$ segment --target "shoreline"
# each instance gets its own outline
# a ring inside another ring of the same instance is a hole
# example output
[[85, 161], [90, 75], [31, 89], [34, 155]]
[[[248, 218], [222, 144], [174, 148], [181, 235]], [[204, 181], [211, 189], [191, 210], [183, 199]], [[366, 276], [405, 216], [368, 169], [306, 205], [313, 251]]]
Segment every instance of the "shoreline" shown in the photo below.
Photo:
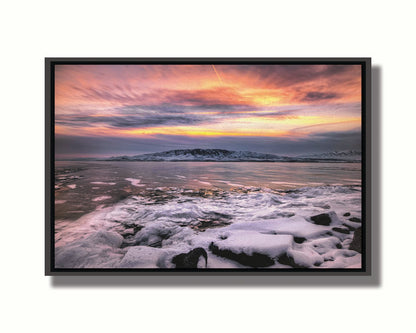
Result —
[[[180, 196], [172, 196], [168, 189], [153, 197], [133, 195], [107, 207], [103, 206], [73, 221], [72, 226], [76, 229], [74, 222], [81, 220], [93, 227], [89, 232], [79, 233], [80, 237], [66, 247], [57, 247], [58, 262], [68, 260], [68, 252], [77, 258], [78, 264], [69, 265], [63, 264], [64, 268], [98, 268], [102, 267], [107, 268], [173, 268], [171, 261], [174, 256], [188, 252], [197, 247], [202, 247], [208, 254], [208, 268], [251, 268], [240, 263], [247, 259], [231, 259], [223, 256], [225, 250], [240, 255], [245, 252], [269, 254], [262, 246], [264, 239], [277, 240], [267, 236], [289, 235], [290, 240], [286, 239], [285, 259], [281, 257], [283, 253], [276, 253], [270, 268], [324, 267], [334, 261], [336, 266], [343, 262], [346, 266], [357, 254], [348, 248], [353, 239], [354, 232], [359, 226], [358, 222], [348, 221], [352, 218], [361, 219], [360, 211], [343, 212], [338, 204], [325, 203], [313, 192], [320, 192], [327, 200], [336, 202], [325, 194], [326, 190], [342, 197], [342, 191], [350, 194], [343, 194], [353, 198], [360, 194], [358, 185], [342, 186], [319, 186], [283, 191], [279, 194], [275, 191], [267, 191], [259, 190], [250, 192], [236, 191], [224, 191], [215, 195], [178, 189]], [[328, 226], [314, 224], [311, 220], [312, 212], [317, 213], [331, 214], [331, 221]], [[104, 253], [113, 259], [105, 263], [90, 264], [88, 257], [100, 257]], [[249, 239], [260, 238], [257, 244], [240, 244], [238, 239], [246, 239], [249, 234]], [[223, 207], [217, 207], [218, 213], [210, 213], [200, 209], [223, 203]], [[220, 239], [228, 232], [233, 241], [225, 248]], [[229, 220], [238, 206], [243, 215], [239, 217], [235, 215]], [[217, 225], [212, 228], [208, 226], [216, 221]], [[153, 260], [142, 262], [150, 256]], [[342, 215], [348, 212], [351, 217]], [[317, 253], [314, 244], [320, 249]], [[233, 237], [239, 233], [242, 237]], [[222, 197], [226, 192], [228, 197]], [[95, 222], [101, 225], [99, 229]], [[305, 229], [311, 232], [305, 234]], [[88, 248], [87, 253], [81, 253]]]

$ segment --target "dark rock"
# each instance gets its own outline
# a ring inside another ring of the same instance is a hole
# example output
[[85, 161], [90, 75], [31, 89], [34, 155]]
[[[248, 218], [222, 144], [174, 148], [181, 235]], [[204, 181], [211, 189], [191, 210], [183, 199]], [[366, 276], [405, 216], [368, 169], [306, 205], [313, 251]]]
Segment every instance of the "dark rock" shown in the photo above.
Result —
[[360, 227], [356, 229], [354, 233], [353, 239], [349, 247], [350, 250], [352, 250], [362, 253], [362, 228]]
[[347, 228], [348, 228], [349, 231], [352, 231], [356, 229], [354, 226], [353, 226], [345, 223], [341, 225], [343, 226]]
[[230, 250], [226, 249], [221, 249], [216, 245], [212, 242], [209, 247], [209, 250], [214, 254], [218, 256], [233, 260], [238, 262], [243, 265], [247, 266], [256, 267], [265, 267], [270, 266], [274, 264], [274, 260], [268, 256], [263, 254], [257, 253], [253, 253], [252, 255], [248, 255], [244, 253], [235, 253]]
[[134, 226], [134, 234], [135, 234], [140, 231], [143, 227], [144, 226]]
[[343, 214], [343, 216], [347, 217], [351, 215], [348, 211], [347, 213]]
[[285, 253], [278, 258], [278, 262], [284, 265], [287, 265], [292, 267], [296, 267], [297, 265], [294, 261], [293, 257], [287, 255], [287, 253]]
[[349, 221], [356, 222], [361, 222], [361, 219], [356, 217], [353, 217], [349, 219]]
[[312, 216], [311, 215], [311, 219], [315, 224], [320, 225], [329, 226], [332, 221], [331, 222], [331, 218], [328, 213], [323, 213], [318, 215]]
[[296, 243], [301, 244], [306, 241], [306, 238], [302, 237], [294, 237], [295, 244]]
[[183, 253], [175, 256], [172, 259], [172, 263], [176, 265], [176, 268], [187, 268], [185, 269], [193, 268], [197, 268], [198, 262], [201, 256], [205, 258], [205, 263], [206, 263], [205, 267], [207, 267], [207, 253], [204, 249], [199, 247], [194, 249], [187, 253]]
[[294, 268], [307, 268], [307, 266], [300, 265], [295, 262], [292, 256], [291, 256], [286, 253], [282, 254], [284, 255], [279, 256], [278, 261], [280, 263], [284, 265], [286, 265], [290, 266]]
[[350, 230], [347, 228], [333, 227], [335, 228], [332, 228], [333, 231], [345, 234], [349, 234]]

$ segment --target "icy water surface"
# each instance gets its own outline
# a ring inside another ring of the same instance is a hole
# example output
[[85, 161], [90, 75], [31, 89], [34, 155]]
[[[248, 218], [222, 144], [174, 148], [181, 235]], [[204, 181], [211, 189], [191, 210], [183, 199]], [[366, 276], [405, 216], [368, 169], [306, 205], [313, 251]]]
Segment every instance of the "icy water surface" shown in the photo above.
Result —
[[[55, 226], [56, 266], [68, 268], [80, 267], [105, 268], [175, 268], [171, 261], [174, 256], [200, 246], [208, 252], [208, 268], [253, 268], [247, 258], [256, 253], [269, 257], [270, 268], [312, 267], [359, 267], [361, 255], [349, 249], [355, 231], [361, 221], [361, 165], [356, 163], [199, 162], [55, 162]], [[326, 212], [331, 216], [331, 225], [316, 225], [309, 217]], [[236, 252], [241, 257], [229, 258], [222, 255], [221, 249]]]

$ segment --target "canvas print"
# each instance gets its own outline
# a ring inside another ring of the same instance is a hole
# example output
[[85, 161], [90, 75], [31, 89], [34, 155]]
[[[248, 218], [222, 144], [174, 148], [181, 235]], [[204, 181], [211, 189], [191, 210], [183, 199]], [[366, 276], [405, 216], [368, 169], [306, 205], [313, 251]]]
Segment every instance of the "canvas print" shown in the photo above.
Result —
[[351, 270], [363, 268], [363, 117], [363, 63], [222, 63], [214, 60], [210, 63], [168, 63], [58, 63], [53, 65], [53, 181], [52, 251], [53, 270], [89, 269], [122, 270], [237, 270]]

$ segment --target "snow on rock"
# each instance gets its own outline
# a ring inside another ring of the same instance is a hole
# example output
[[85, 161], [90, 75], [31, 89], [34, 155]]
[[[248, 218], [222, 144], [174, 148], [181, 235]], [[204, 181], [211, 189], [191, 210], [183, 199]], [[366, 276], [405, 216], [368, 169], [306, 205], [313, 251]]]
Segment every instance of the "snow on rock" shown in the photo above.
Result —
[[162, 241], [167, 239], [176, 234], [184, 230], [183, 228], [172, 222], [160, 221], [162, 222], [156, 222], [152, 224], [147, 225], [135, 235], [134, 239], [134, 243], [138, 245], [157, 246], [161, 246]]
[[333, 227], [332, 230], [336, 232], [345, 234], [349, 234], [350, 232], [349, 228], [345, 227]]
[[223, 229], [224, 230], [254, 230], [258, 232], [276, 234], [286, 234], [307, 239], [317, 238], [327, 234], [330, 229], [327, 227], [316, 225], [307, 221], [303, 218], [294, 216], [295, 217], [276, 219], [255, 221], [251, 222], [247, 222], [235, 223]]
[[254, 267], [266, 267], [270, 266], [274, 264], [274, 260], [266, 255], [257, 253], [256, 252], [251, 255], [248, 255], [243, 252], [239, 253], [236, 253], [231, 250], [227, 249], [219, 249], [213, 242], [208, 249], [214, 254], [221, 257], [233, 260], [242, 264], [242, 265]]
[[162, 248], [158, 248], [139, 245], [141, 246], [132, 246], [128, 248], [127, 252], [117, 267], [122, 268], [169, 268], [171, 269], [176, 267], [172, 262], [172, 258], [180, 253], [180, 251], [176, 249]]
[[119, 265], [120, 268], [158, 268], [157, 263], [161, 255], [165, 253], [165, 250], [159, 248], [155, 248], [146, 246], [131, 246], [121, 261]]
[[[342, 251], [344, 240], [350, 240], [351, 236], [342, 233], [336, 234], [331, 233], [331, 226], [323, 226], [314, 224], [300, 217], [293, 217], [270, 220], [262, 220], [250, 222], [234, 223], [217, 231], [217, 239], [213, 241], [209, 248], [213, 254], [236, 261], [242, 265], [254, 267], [262, 267], [275, 266], [276, 262], [287, 267], [302, 268], [314, 268], [319, 267], [327, 260], [334, 260], [331, 256], [324, 258], [324, 254]], [[211, 230], [207, 234], [216, 232]], [[342, 257], [346, 256], [345, 252]]]
[[356, 251], [348, 250], [339, 250], [334, 250], [323, 255], [325, 261], [318, 268], [361, 268], [361, 262], [362, 258], [360, 253], [358, 255]]
[[112, 267], [117, 266], [123, 255], [123, 253], [114, 249], [120, 247], [123, 241], [123, 237], [115, 232], [105, 231], [101, 230], [83, 239], [72, 242], [56, 249], [55, 258], [55, 264], [57, 268], [87, 268], [91, 267], [98, 268], [102, 266], [105, 267]]
[[234, 260], [248, 266], [259, 267], [266, 267], [274, 264], [274, 259], [286, 252], [293, 243], [293, 236], [289, 235], [277, 235], [263, 234], [253, 231], [245, 231], [241, 230], [232, 232], [226, 239], [221, 239], [211, 243], [210, 249], [214, 254]]
[[114, 247], [120, 247], [123, 241], [123, 237], [117, 233], [116, 232], [104, 231], [101, 230], [93, 234], [86, 239], [89, 243], [96, 245], [104, 245]]
[[243, 269], [248, 267], [244, 265], [243, 265], [238, 262], [233, 260], [229, 260], [228, 258], [221, 257], [216, 255], [209, 251], [208, 252], [208, 268], [224, 268], [228, 269], [233, 268]]
[[319, 254], [322, 254], [328, 252], [329, 250], [342, 248], [342, 245], [338, 237], [328, 237], [326, 238], [316, 239], [310, 242], [310, 246], [312, 246], [314, 250], [315, 251]]
[[[179, 250], [186, 250], [190, 247], [194, 246], [194, 245], [199, 243], [197, 234], [191, 229], [189, 228], [185, 228], [181, 227], [178, 232], [174, 233], [173, 235], [166, 239], [162, 240], [162, 245], [165, 247], [171, 247], [175, 248]], [[206, 247], [208, 246], [203, 246]]]
[[344, 221], [343, 224], [344, 225], [350, 229], [350, 230], [354, 230], [360, 227], [361, 227], [361, 223], [348, 221]]
[[[304, 246], [301, 250], [293, 249], [289, 249], [286, 254], [289, 259], [290, 257], [290, 266], [297, 268], [309, 268], [320, 265], [325, 261], [317, 252], [312, 249]], [[283, 263], [280, 257], [279, 263]]]

